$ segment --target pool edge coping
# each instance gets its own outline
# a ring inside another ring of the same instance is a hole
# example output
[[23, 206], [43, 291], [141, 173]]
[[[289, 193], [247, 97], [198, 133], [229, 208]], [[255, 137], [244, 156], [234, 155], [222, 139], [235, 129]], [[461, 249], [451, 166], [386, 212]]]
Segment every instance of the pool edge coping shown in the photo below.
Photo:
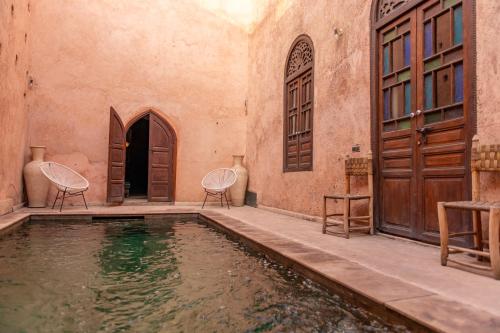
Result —
[[[65, 219], [69, 217], [79, 218], [106, 217], [143, 217], [144, 219], [167, 215], [193, 215], [209, 223], [232, 238], [249, 245], [252, 249], [270, 257], [281, 264], [316, 282], [331, 292], [339, 294], [350, 302], [373, 313], [388, 323], [405, 325], [413, 331], [454, 332], [468, 332], [472, 329], [480, 328], [484, 329], [500, 327], [500, 317], [468, 304], [459, 302], [407, 282], [373, 270], [350, 260], [310, 246], [291, 239], [248, 224], [241, 220], [210, 210], [180, 208], [167, 211], [133, 212], [124, 213], [91, 211], [65, 212], [14, 212], [0, 217], [7, 218], [7, 222], [0, 223], [0, 239], [14, 231], [30, 220]], [[348, 271], [358, 265], [366, 276], [377, 276], [382, 284], [387, 284], [381, 291], [391, 287], [391, 283], [397, 282], [403, 294], [406, 287], [410, 292], [408, 297], [389, 297], [385, 300], [363, 286], [363, 280], [356, 279], [354, 275], [350, 277], [334, 274], [343, 271], [345, 267], [331, 271], [322, 269], [300, 256], [313, 256], [313, 254], [330, 256], [332, 258], [320, 260], [320, 264], [329, 261], [347, 266]], [[286, 246], [292, 244], [303, 248], [299, 251], [287, 251]], [[469, 325], [475, 318], [477, 325]], [[289, 243], [280, 247], [280, 242]]]

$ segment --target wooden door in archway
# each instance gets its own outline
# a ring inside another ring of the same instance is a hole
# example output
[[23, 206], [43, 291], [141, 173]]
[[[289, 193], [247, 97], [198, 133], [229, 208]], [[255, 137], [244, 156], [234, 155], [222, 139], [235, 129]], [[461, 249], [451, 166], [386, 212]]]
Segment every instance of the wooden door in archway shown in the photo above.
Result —
[[158, 201], [173, 202], [175, 190], [175, 168], [176, 138], [175, 133], [171, 126], [154, 113], [150, 113], [149, 122], [150, 120], [149, 135], [149, 161], [148, 184], [148, 201]]
[[[148, 201], [171, 202], [175, 201], [176, 146], [176, 134], [172, 127], [158, 115], [154, 112], [147, 112], [133, 119], [127, 127], [128, 129], [135, 121], [149, 115], [148, 179]], [[122, 203], [124, 198], [126, 147], [126, 131], [120, 118], [115, 110], [111, 107], [110, 116], [109, 141], [108, 164], [107, 197], [107, 202]]]
[[[379, 228], [387, 232], [415, 239], [436, 243], [439, 235], [436, 205], [439, 201], [467, 200], [470, 196], [470, 148], [473, 129], [471, 124], [472, 104], [472, 58], [470, 54], [472, 39], [471, 31], [472, 4], [470, 0], [428, 0], [415, 2], [416, 6], [405, 11], [400, 10], [401, 14], [377, 29], [376, 35], [377, 69], [377, 92], [378, 180]], [[451, 230], [463, 230], [467, 228], [468, 216], [457, 213], [452, 219]]]

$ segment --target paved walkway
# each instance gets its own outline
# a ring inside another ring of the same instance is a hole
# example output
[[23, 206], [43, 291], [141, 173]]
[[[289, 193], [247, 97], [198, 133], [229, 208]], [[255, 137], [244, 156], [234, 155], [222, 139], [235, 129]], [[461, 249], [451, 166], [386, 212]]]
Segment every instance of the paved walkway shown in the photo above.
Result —
[[[489, 330], [499, 323], [500, 313], [500, 281], [495, 280], [487, 273], [470, 273], [461, 268], [446, 267], [440, 266], [440, 255], [438, 247], [380, 235], [370, 236], [361, 234], [348, 239], [321, 234], [321, 224], [260, 209], [246, 207], [226, 209], [211, 207], [202, 211], [208, 217], [225, 216], [221, 220], [221, 224], [236, 231], [276, 246], [287, 245], [289, 250], [291, 244], [300, 245], [295, 257], [315, 267], [320, 271], [324, 269], [326, 273], [336, 274], [347, 281], [353, 277], [343, 272], [357, 265], [363, 273], [356, 283], [366, 290], [382, 297], [389, 297], [389, 303], [401, 308], [409, 307], [408, 312], [417, 311], [431, 320], [435, 317], [445, 317], [440, 319], [446, 321], [451, 312], [455, 311], [453, 327], [459, 327], [478, 317], [482, 323], [489, 323]], [[88, 210], [77, 208], [65, 209], [61, 215], [99, 214], [112, 215], [134, 214], [141, 215], [169, 213], [200, 212], [199, 207], [189, 206], [173, 206], [138, 206], [92, 207]], [[25, 209], [0, 217], [0, 230], [31, 215], [61, 214], [51, 209]], [[403, 303], [397, 304], [403, 290], [415, 291], [415, 295], [406, 295]], [[312, 249], [325, 253], [325, 258], [318, 258], [318, 252], [314, 255], [310, 255]], [[443, 298], [456, 302], [442, 303]], [[424, 303], [428, 301], [428, 307], [422, 309]], [[468, 312], [473, 312], [474, 316], [470, 317]], [[282, 246], [283, 252], [288, 249]], [[283, 242], [284, 238], [291, 242]]]

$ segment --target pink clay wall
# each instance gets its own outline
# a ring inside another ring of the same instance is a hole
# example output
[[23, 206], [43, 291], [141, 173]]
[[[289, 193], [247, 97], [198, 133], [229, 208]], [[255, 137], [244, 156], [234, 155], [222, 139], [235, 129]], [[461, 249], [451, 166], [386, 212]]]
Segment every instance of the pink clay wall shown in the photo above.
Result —
[[27, 118], [27, 105], [26, 101], [29, 96], [24, 97], [25, 93], [29, 94], [26, 84], [30, 61], [30, 55], [29, 48], [31, 36], [29, 32], [29, 21], [28, 0], [18, 0], [12, 1], [0, 0], [0, 215], [12, 210], [12, 206], [22, 202], [23, 194], [22, 169], [25, 161], [25, 154]]
[[[20, 203], [22, 199], [22, 167], [28, 158], [26, 146], [40, 144], [48, 146], [47, 158], [69, 164], [91, 180], [90, 201], [100, 203], [105, 202], [109, 108], [113, 104], [125, 123], [139, 113], [151, 108], [163, 115], [176, 130], [179, 142], [176, 201], [198, 201], [203, 198], [198, 183], [207, 170], [231, 164], [231, 154], [246, 152], [246, 163], [250, 172], [249, 189], [258, 193], [259, 204], [318, 216], [322, 193], [343, 190], [343, 160], [353, 144], [361, 144], [360, 156], [366, 154], [370, 145], [369, 21], [371, 0], [315, 0], [259, 0], [252, 19], [219, 10], [216, 2], [196, 0], [182, 1], [149, 0], [145, 1], [85, 1], [39, 0], [31, 4], [31, 14], [27, 10], [28, 0], [14, 0], [15, 12], [11, 17], [10, 2], [0, 0], [1, 8], [0, 94], [1, 120], [0, 202]], [[315, 44], [314, 172], [284, 173], [282, 171], [283, 73], [287, 54], [292, 41], [301, 33], [309, 34]], [[477, 21], [478, 133], [483, 143], [500, 142], [500, 93], [497, 88], [500, 44], [493, 42], [499, 29], [500, 2], [477, 0]], [[500, 178], [489, 176], [482, 180], [486, 198], [500, 197]], [[26, 69], [35, 81], [33, 89], [26, 89]], [[334, 36], [334, 27], [342, 28], [345, 34], [337, 40]], [[358, 182], [354, 189], [363, 189], [366, 183]], [[247, 25], [238, 25], [238, 19], [246, 21]], [[18, 53], [18, 65], [13, 64]], [[245, 100], [248, 104], [246, 117]]]
[[47, 158], [69, 165], [88, 178], [91, 184], [88, 197], [92, 203], [105, 202], [107, 173], [109, 109], [113, 105], [125, 123], [146, 109], [155, 109], [175, 128], [178, 140], [176, 202], [202, 201], [200, 182], [205, 173], [214, 168], [232, 166], [232, 154], [243, 154], [245, 139], [245, 103], [247, 88], [247, 33], [243, 28], [229, 22], [212, 10], [208, 12], [195, 1], [133, 0], [109, 1], [95, 0], [77, 1], [55, 0], [38, 0], [32, 4], [33, 53], [32, 72], [35, 81], [29, 122], [30, 144], [47, 145]]
[[[370, 146], [370, 122], [369, 29], [370, 1], [360, 0], [345, 1], [341, 0], [318, 0], [313, 3], [307, 0], [281, 1], [250, 36], [249, 76], [249, 108], [247, 142], [247, 162], [250, 172], [249, 189], [258, 193], [259, 204], [318, 216], [323, 194], [344, 189], [343, 160], [345, 155], [350, 153], [352, 144], [360, 144], [361, 152], [355, 155], [366, 155]], [[314, 144], [313, 171], [283, 173], [283, 140], [283, 83], [286, 58], [293, 40], [300, 34], [309, 34], [314, 44], [315, 53], [314, 114]], [[336, 41], [334, 37], [334, 26], [343, 29], [346, 33]]]
[[[250, 173], [249, 190], [257, 192], [259, 204], [312, 215], [320, 215], [322, 195], [343, 189], [343, 158], [350, 153], [352, 144], [361, 144], [361, 153], [350, 155], [359, 156], [366, 154], [370, 148], [370, 15], [371, 0], [317, 0], [313, 2], [306, 0], [281, 0], [251, 34], [249, 44], [249, 97], [247, 135], [247, 163]], [[315, 47], [314, 164], [312, 172], [282, 173], [283, 89], [283, 76], [286, 57], [293, 40], [299, 35], [305, 33], [311, 37]], [[500, 142], [500, 92], [498, 84], [500, 44], [496, 42], [499, 29], [500, 1], [477, 0], [477, 18], [478, 134], [485, 143]], [[489, 176], [484, 178], [485, 197], [500, 197], [500, 181], [498, 177]], [[334, 36], [334, 27], [342, 28], [345, 34], [337, 40]], [[357, 190], [362, 189], [365, 184], [357, 183]]]

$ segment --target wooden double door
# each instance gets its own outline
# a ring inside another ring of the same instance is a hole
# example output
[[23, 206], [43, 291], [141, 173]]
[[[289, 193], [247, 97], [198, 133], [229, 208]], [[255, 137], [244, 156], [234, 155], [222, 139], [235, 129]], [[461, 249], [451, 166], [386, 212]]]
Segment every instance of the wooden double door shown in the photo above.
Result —
[[[176, 151], [176, 137], [175, 132], [172, 127], [157, 114], [153, 111], [143, 114], [139, 118], [149, 115], [149, 136], [148, 159], [148, 183], [147, 196], [149, 201], [173, 202], [175, 193], [175, 173]], [[115, 110], [111, 107], [110, 114], [108, 166], [107, 201], [117, 203], [123, 202], [125, 190], [126, 144], [126, 130], [121, 119]], [[130, 122], [133, 123], [136, 118]]]
[[[440, 201], [466, 200], [470, 198], [470, 150], [472, 135], [471, 117], [472, 111], [472, 58], [470, 53], [472, 40], [471, 29], [472, 1], [446, 0], [428, 0], [377, 30], [378, 73], [377, 77], [378, 179], [379, 228], [386, 232], [423, 241], [437, 243], [439, 234], [436, 204]], [[450, 217], [452, 230], [463, 230], [468, 228], [468, 216], [458, 213]]]

